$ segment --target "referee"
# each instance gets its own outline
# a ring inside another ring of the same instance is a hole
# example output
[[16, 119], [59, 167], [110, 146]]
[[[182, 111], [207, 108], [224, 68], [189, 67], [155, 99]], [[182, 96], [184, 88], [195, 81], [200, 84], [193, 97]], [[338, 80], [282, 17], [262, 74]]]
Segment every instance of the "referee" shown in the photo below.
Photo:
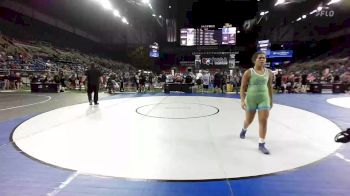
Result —
[[90, 66], [90, 68], [85, 72], [87, 84], [87, 89], [88, 99], [91, 106], [92, 104], [92, 91], [94, 94], [94, 104], [96, 105], [100, 104], [98, 102], [98, 95], [100, 80], [102, 74], [101, 74], [100, 70], [97, 69], [95, 63], [91, 63]]

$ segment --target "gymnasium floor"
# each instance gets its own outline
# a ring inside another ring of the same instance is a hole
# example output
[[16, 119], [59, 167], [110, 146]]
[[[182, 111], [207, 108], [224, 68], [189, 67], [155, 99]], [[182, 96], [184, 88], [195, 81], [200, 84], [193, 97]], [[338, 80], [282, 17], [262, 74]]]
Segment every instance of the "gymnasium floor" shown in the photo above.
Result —
[[0, 93], [0, 195], [117, 195], [279, 195], [350, 195], [350, 144], [335, 143], [333, 138], [340, 131], [350, 127], [350, 96], [343, 94], [290, 94], [276, 95], [269, 119], [267, 142], [271, 155], [263, 155], [258, 150], [258, 125], [256, 119], [249, 129], [245, 140], [238, 138], [244, 115], [237, 95], [217, 94], [123, 94], [112, 96], [101, 94], [100, 106], [89, 106], [86, 102], [86, 95], [81, 93], [43, 94], [32, 94]]

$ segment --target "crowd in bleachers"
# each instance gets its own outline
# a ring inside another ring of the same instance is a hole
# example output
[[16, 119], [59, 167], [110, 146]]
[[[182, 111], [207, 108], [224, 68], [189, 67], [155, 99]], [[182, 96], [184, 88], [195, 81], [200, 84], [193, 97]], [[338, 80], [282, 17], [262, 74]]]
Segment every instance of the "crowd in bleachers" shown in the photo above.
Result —
[[30, 82], [59, 83], [64, 87], [71, 89], [84, 88], [84, 74], [91, 62], [97, 63], [103, 74], [103, 82], [100, 86], [105, 87], [107, 84], [108, 77], [119, 77], [123, 76], [125, 79], [135, 75], [136, 69], [132, 66], [128, 64], [81, 53], [78, 51], [71, 49], [59, 49], [54, 47], [47, 43], [27, 43], [3, 36], [0, 35], [0, 81], [1, 89], [8, 90], [20, 90], [25, 79], [27, 86]]
[[[311, 83], [332, 84], [336, 83], [345, 85], [348, 87], [350, 84], [350, 56], [345, 53], [342, 55], [334, 55], [339, 57], [337, 58], [333, 57], [324, 57], [315, 61], [308, 61], [295, 63], [291, 65], [287, 69], [279, 71], [275, 76], [275, 87], [278, 92], [297, 93], [306, 93]], [[349, 91], [349, 89], [345, 90]]]

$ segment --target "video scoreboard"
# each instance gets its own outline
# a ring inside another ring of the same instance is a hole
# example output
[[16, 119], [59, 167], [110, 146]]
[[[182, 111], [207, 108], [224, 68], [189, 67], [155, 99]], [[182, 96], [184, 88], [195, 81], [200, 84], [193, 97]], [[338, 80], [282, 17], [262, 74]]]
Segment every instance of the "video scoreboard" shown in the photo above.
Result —
[[222, 28], [216, 29], [200, 28], [202, 29], [189, 28], [185, 28], [181, 29], [180, 34], [180, 45], [183, 46], [201, 46], [222, 45], [235, 45], [236, 43], [236, 27], [224, 27]]

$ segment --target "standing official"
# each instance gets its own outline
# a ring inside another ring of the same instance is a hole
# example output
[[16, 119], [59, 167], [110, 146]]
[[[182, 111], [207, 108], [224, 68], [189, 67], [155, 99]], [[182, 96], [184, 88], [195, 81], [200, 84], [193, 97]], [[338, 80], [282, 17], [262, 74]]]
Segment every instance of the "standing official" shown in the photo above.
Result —
[[85, 72], [87, 84], [87, 89], [88, 99], [91, 106], [92, 104], [92, 91], [94, 94], [94, 104], [96, 105], [100, 104], [98, 102], [98, 96], [99, 86], [101, 79], [102, 74], [101, 74], [100, 70], [97, 69], [94, 63], [90, 63], [90, 68]]

